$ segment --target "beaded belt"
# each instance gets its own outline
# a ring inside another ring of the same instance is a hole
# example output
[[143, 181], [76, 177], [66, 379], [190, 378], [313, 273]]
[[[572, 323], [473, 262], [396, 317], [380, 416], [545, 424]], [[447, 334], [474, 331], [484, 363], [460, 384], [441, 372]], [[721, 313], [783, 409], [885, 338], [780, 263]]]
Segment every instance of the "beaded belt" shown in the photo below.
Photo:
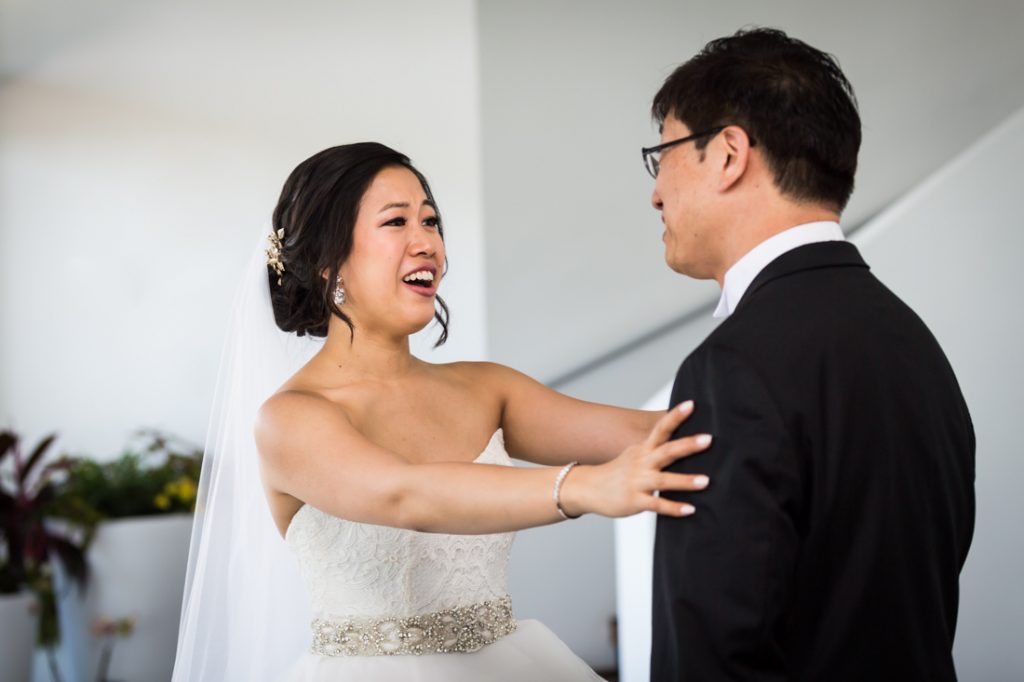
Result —
[[510, 596], [499, 599], [407, 618], [314, 620], [312, 624], [314, 639], [311, 649], [312, 653], [324, 656], [349, 656], [418, 655], [429, 653], [473, 652], [514, 631], [518, 626], [513, 616]]

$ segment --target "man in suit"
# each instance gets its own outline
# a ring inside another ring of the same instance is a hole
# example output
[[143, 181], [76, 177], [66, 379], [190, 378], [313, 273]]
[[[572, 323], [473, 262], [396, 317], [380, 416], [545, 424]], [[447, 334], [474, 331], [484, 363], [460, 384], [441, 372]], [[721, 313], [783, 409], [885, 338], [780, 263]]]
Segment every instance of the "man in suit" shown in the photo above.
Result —
[[716, 437], [710, 450], [675, 463], [670, 471], [708, 474], [711, 483], [701, 495], [666, 494], [698, 507], [692, 518], [658, 518], [654, 564], [652, 679], [657, 681], [780, 680], [849, 681], [880, 680], [956, 680], [951, 652], [958, 607], [958, 579], [973, 532], [974, 436], [970, 417], [953, 372], [936, 340], [916, 314], [874, 277], [855, 247], [845, 241], [837, 221], [852, 191], [861, 131], [853, 91], [834, 58], [776, 30], [754, 29], [713, 41], [668, 78], [654, 99], [653, 114], [662, 127], [662, 144], [643, 152], [656, 183], [651, 203], [663, 216], [666, 261], [673, 270], [698, 279], [716, 279], [723, 289], [716, 316], [725, 319], [678, 369], [671, 402], [694, 398], [696, 411], [673, 437], [708, 432]]

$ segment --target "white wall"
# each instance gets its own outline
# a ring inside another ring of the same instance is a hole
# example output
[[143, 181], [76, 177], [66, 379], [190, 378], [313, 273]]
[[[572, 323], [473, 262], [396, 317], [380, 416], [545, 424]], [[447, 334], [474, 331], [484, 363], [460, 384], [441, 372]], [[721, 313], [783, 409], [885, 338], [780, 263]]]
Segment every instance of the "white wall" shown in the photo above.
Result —
[[[203, 444], [229, 306], [258, 234], [269, 234], [270, 215], [287, 174], [304, 158], [330, 145], [370, 139], [385, 142], [408, 154], [430, 180], [445, 216], [451, 269], [442, 290], [453, 311], [450, 342], [437, 353], [427, 350], [433, 334], [416, 351], [433, 359], [483, 358], [486, 352], [475, 7], [469, 0], [429, 7], [413, 1], [270, 4], [154, 2], [85, 17], [80, 6], [66, 8], [82, 25], [60, 21], [62, 6], [50, 0], [42, 12], [28, 6], [3, 16], [3, 37], [42, 33], [42, 41], [6, 41], [0, 98], [0, 426], [13, 427], [31, 439], [57, 429], [63, 449], [105, 458], [117, 454], [131, 431], [144, 426], [159, 426]], [[93, 671], [75, 669], [70, 633], [59, 656], [66, 680], [92, 680]], [[49, 680], [46, 666], [37, 659], [36, 680]], [[173, 657], [174, 636], [165, 644]]]
[[995, 0], [975, 4], [921, 0], [846, 3], [799, 0], [781, 3], [742, 0], [715, 3], [668, 0], [569, 0], [565, 2], [480, 0], [481, 80], [490, 347], [494, 358], [547, 381], [700, 305], [714, 295], [714, 285], [680, 279], [662, 265], [661, 226], [649, 203], [653, 182], [641, 167], [640, 147], [655, 144], [659, 136], [649, 120], [650, 102], [666, 75], [710, 40], [750, 24], [776, 26], [836, 55], [858, 95], [865, 132], [857, 188], [845, 218], [850, 227], [864, 222], [1024, 103], [1019, 75], [1024, 68], [1024, 2]]
[[[474, 3], [454, 2], [428, 8], [414, 2], [302, 4], [284, 8], [151, 1], [134, 11], [112, 7], [100, 17], [83, 17], [87, 31], [51, 25], [27, 4], [14, 14], [25, 32], [45, 33], [41, 42], [9, 41], [0, 98], [0, 253], [8, 256], [0, 275], [0, 423], [34, 436], [58, 428], [62, 447], [103, 458], [117, 454], [131, 429], [151, 425], [167, 428], [202, 444], [228, 308], [255, 234], [269, 230], [269, 217], [285, 177], [300, 160], [331, 144], [375, 138], [408, 153], [430, 179], [445, 216], [451, 269], [442, 291], [452, 309], [451, 341], [436, 353], [418, 349], [435, 360], [484, 358], [487, 353], [480, 153], [479, 77]], [[613, 612], [613, 550], [608, 522], [587, 518], [574, 526], [549, 530], [558, 540], [554, 558], [546, 535], [521, 534], [514, 546], [509, 585], [519, 617], [542, 619], [594, 666], [609, 666], [615, 658], [606, 627]], [[559, 555], [595, 559], [587, 574], [600, 577], [597, 599], [577, 573], [560, 573]], [[18, 34], [4, 22], [6, 37]]]
[[[714, 285], [689, 283], [662, 268], [656, 216], [647, 206], [650, 182], [640, 166], [638, 147], [657, 139], [646, 115], [650, 98], [669, 70], [709, 39], [748, 23], [776, 24], [836, 52], [859, 93], [866, 131], [859, 185], [849, 217], [867, 217], [1024, 101], [1016, 80], [1024, 61], [1018, 38], [1024, 6], [1007, 1], [976, 6], [915, 2], [831, 7], [803, 0], [780, 7], [747, 0], [732, 3], [614, 2], [379, 2], [217, 3], [108, 0], [0, 0], [0, 423], [34, 437], [59, 429], [64, 449], [111, 457], [134, 428], [158, 425], [202, 443], [228, 305], [254, 233], [264, 230], [284, 177], [304, 157], [330, 144], [376, 138], [408, 153], [430, 178], [445, 214], [452, 271], [442, 292], [453, 307], [452, 339], [433, 359], [493, 357], [547, 380], [666, 319], [703, 305], [715, 296]], [[543, 619], [592, 665], [605, 666], [615, 658], [606, 636], [606, 620], [615, 612], [611, 522], [592, 519], [523, 533], [515, 545], [510, 578], [518, 615]], [[597, 373], [566, 386], [568, 393], [636, 405], [672, 373], [698, 334], [688, 328], [658, 351], [644, 350], [626, 373]]]
[[1019, 589], [1020, 576], [1024, 574], [1024, 502], [1019, 489], [1024, 473], [1018, 415], [1024, 403], [1024, 309], [1021, 304], [1020, 254], [1024, 252], [1024, 221], [1020, 209], [1021, 160], [1024, 156], [1024, 108], [868, 226], [856, 239], [873, 271], [923, 318], [940, 342], [956, 372], [972, 416], [977, 438], [977, 512], [974, 539], [961, 579], [961, 606], [954, 653], [961, 679], [982, 682], [1024, 679], [1024, 652], [1020, 645], [1021, 624], [1024, 617], [1024, 592]]
[[418, 350], [435, 359], [482, 358], [486, 351], [475, 7], [470, 0], [428, 6], [409, 0], [373, 3], [335, 2], [280, 4], [157, 2], [115, 14], [81, 34], [52, 41], [51, 49], [15, 59], [20, 66], [0, 86], [0, 317], [0, 422], [33, 437], [57, 429], [61, 447], [102, 457], [116, 455], [130, 432], [145, 425], [167, 428], [202, 444], [229, 304], [256, 235], [269, 229], [270, 214], [287, 174], [303, 159], [325, 147], [350, 141], [379, 140], [407, 153], [430, 179], [446, 219], [451, 271], [441, 291], [452, 307], [451, 341], [437, 353]]
[[[679, 2], [672, 0], [571, 0], [563, 2], [480, 0], [479, 15], [489, 348], [492, 357], [547, 382], [674, 318], [691, 312], [696, 322], [559, 388], [584, 399], [639, 406], [673, 375], [680, 361], [715, 324], [699, 311], [717, 298], [717, 286], [678, 277], [664, 266], [657, 214], [648, 206], [652, 182], [641, 166], [639, 149], [659, 139], [649, 120], [650, 101], [665, 77], [707, 41], [750, 24], [777, 26], [836, 55], [858, 94], [864, 129], [858, 185], [845, 219], [848, 228], [864, 222], [1024, 103], [1018, 75], [1024, 68], [1024, 4], [1008, 0], [978, 4], [933, 1], [825, 3], [803, 0], [781, 3], [736, 0], [726, 3]], [[519, 549], [547, 560], [518, 563], [517, 575], [534, 590], [528, 613], [548, 622], [578, 650], [584, 647], [591, 662], [612, 661], [603, 623], [616, 611], [613, 571], [605, 562], [614, 524], [597, 520], [574, 531], [573, 553], [561, 552], [569, 531], [561, 527], [537, 529], [521, 537]], [[564, 593], [591, 595], [584, 608], [559, 596]], [[594, 615], [571, 619], [571, 612]]]
[[[1024, 220], [1019, 213], [1019, 161], [1024, 153], [1024, 113], [1024, 108], [852, 236], [874, 273], [921, 316], [942, 345], [956, 373], [972, 415], [977, 438], [977, 515], [974, 539], [961, 579], [960, 612], [954, 654], [960, 679], [982, 682], [1024, 679], [1024, 653], [1019, 646], [1020, 623], [1024, 613], [1024, 594], [1018, 588], [1019, 576], [1024, 574], [1024, 543], [1019, 530], [1024, 524], [1024, 504], [1017, 488], [1024, 475], [1017, 427], [1019, 407], [1024, 404], [1024, 362], [1019, 351], [1024, 345], [1024, 319], [1019, 300], [1019, 254], [1024, 252]], [[654, 517], [646, 514], [616, 523], [618, 580], [621, 634], [620, 660], [622, 682], [639, 682], [649, 677], [650, 603], [643, 595], [650, 594]], [[707, 333], [708, 321], [700, 319], [675, 334], [685, 356]], [[667, 393], [662, 389], [656, 402], [663, 403]], [[656, 344], [661, 349], [670, 338]]]

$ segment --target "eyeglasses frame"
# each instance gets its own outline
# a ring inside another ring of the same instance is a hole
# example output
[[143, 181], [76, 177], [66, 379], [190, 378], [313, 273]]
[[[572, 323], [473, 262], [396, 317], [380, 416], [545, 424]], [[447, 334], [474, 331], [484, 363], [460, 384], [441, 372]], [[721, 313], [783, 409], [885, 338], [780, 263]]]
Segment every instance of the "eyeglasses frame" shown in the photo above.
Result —
[[[648, 162], [648, 158], [653, 154], [659, 154], [665, 150], [674, 146], [699, 139], [711, 135], [715, 135], [725, 129], [729, 124], [718, 126], [684, 137], [662, 143], [658, 145], [641, 149], [644, 167], [651, 176], [656, 179], [660, 168], [660, 158], [656, 159], [653, 164]], [[755, 142], [753, 138], [750, 138], [750, 146], [754, 146]]]

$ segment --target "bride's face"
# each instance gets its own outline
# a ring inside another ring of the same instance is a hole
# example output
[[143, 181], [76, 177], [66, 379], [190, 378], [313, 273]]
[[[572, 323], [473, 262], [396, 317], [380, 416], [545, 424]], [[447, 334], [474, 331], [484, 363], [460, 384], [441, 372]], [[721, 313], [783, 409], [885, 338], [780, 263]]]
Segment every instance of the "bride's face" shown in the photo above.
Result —
[[346, 293], [346, 301], [342, 308], [359, 327], [397, 336], [412, 334], [426, 326], [434, 316], [434, 304], [445, 258], [444, 244], [439, 231], [437, 213], [416, 176], [405, 167], [390, 167], [379, 171], [362, 198], [354, 228], [352, 251], [340, 270]]

